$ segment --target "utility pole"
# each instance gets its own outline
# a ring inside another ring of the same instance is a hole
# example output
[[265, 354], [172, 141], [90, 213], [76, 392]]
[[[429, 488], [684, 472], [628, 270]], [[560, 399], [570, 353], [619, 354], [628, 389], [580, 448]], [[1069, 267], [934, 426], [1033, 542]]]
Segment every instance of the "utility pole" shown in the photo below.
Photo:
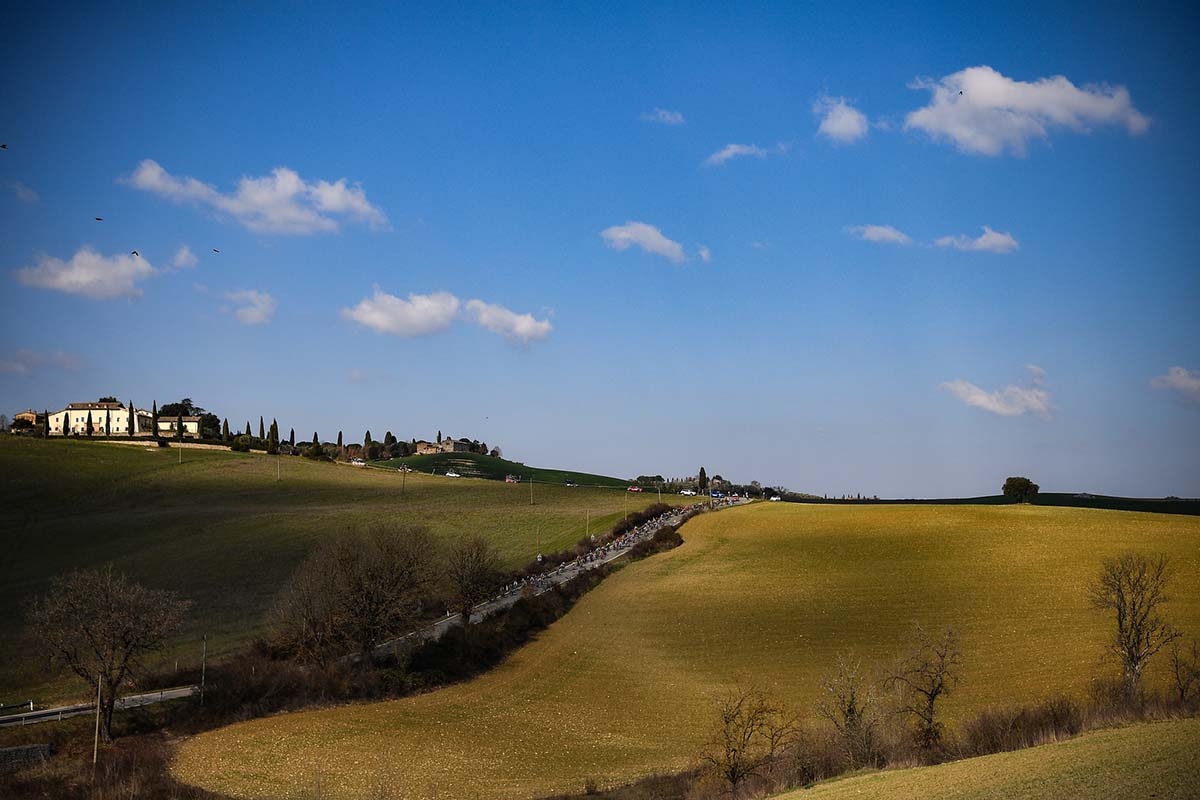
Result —
[[532, 474], [529, 478], [530, 486], [530, 506], [534, 505], [533, 486], [533, 477]]
[[281, 456], [277, 451], [277, 481], [281, 480]]
[[628, 515], [628, 489], [623, 493], [624, 509], [624, 518], [627, 519]]
[[98, 670], [96, 674], [97, 680], [96, 711], [93, 758], [93, 770], [95, 770], [98, 758], [98, 745], [100, 718], [101, 678]]
[[177, 445], [179, 453], [179, 464], [182, 464], [183, 448], [182, 441]]
[[204, 704], [204, 698], [206, 679], [206, 667], [207, 645], [207, 635], [205, 634], [202, 638], [202, 666], [200, 692], [200, 703], [202, 707]]
[[401, 465], [402, 483], [402, 495], [405, 491], [406, 483], [406, 477], [408, 469], [405, 465]]
[[590, 509], [585, 509], [585, 536], [590, 536]]

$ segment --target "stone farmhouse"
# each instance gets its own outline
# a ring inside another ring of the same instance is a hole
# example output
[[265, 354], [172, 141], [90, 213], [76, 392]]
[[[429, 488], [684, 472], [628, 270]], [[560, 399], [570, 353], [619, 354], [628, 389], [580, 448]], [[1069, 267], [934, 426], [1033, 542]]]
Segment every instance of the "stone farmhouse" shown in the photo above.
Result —
[[472, 444], [470, 440], [464, 438], [460, 439], [454, 439], [450, 437], [444, 437], [441, 443], [430, 442], [422, 440], [416, 441], [416, 454], [421, 455], [443, 453], [468, 452], [472, 452]]
[[91, 417], [93, 435], [128, 435], [132, 428], [133, 436], [151, 436], [153, 419], [151, 412], [143, 409], [135, 409], [131, 420], [128, 408], [118, 402], [86, 402], [82, 403], [70, 403], [63, 411], [54, 412], [49, 415], [49, 434], [56, 435], [87, 434], [87, 423], [89, 412]]

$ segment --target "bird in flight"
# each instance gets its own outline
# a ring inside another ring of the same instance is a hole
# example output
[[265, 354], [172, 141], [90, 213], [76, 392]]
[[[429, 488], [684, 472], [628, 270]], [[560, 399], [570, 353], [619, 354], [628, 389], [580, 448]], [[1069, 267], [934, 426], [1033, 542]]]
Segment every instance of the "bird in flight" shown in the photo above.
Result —
[[8, 145], [5, 143], [1, 144], [0, 145], [0, 149], [4, 149], [6, 150], [8, 149]]
[[212, 252], [215, 253], [219, 254], [221, 250], [214, 248], [213, 247]]
[[138, 251], [134, 250], [132, 252], [131, 250], [131, 255], [135, 256], [136, 257], [140, 257], [140, 253]]
[[102, 217], [94, 217], [95, 221], [102, 221], [105, 219]]

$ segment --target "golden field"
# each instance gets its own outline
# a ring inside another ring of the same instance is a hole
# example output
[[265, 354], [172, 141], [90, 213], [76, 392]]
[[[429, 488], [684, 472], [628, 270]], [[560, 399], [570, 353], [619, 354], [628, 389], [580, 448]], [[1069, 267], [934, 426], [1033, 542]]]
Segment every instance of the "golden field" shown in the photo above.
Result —
[[[331, 797], [363, 797], [379, 782], [406, 798], [525, 797], [580, 790], [589, 778], [604, 786], [690, 765], [709, 731], [712, 695], [737, 683], [755, 683], [804, 711], [812, 709], [821, 677], [842, 650], [879, 664], [895, 656], [916, 621], [931, 629], [956, 626], [967, 650], [963, 683], [945, 707], [951, 718], [990, 705], [1029, 703], [1062, 691], [1085, 694], [1093, 677], [1113, 668], [1101, 659], [1107, 620], [1087, 606], [1084, 588], [1104, 557], [1128, 548], [1169, 553], [1178, 567], [1169, 617], [1184, 630], [1200, 632], [1200, 520], [1193, 517], [1033, 506], [832, 506], [763, 503], [702, 516], [685, 525], [683, 547], [628, 566], [583, 598], [570, 614], [495, 670], [469, 683], [402, 700], [283, 715], [228, 727], [183, 743], [175, 770], [187, 782], [243, 797], [300, 797], [319, 780]], [[1148, 682], [1165, 680], [1152, 670]]]

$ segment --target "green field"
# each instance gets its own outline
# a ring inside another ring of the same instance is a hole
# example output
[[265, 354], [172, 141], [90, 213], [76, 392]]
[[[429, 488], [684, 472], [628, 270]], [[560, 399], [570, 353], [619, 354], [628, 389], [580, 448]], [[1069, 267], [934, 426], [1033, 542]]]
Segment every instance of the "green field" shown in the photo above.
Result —
[[[402, 700], [283, 715], [249, 722], [199, 736], [183, 745], [176, 768], [183, 779], [240, 796], [303, 796], [318, 769], [335, 797], [362, 797], [372, 782], [387, 781], [409, 798], [525, 798], [581, 790], [589, 778], [605, 786], [692, 765], [711, 726], [711, 697], [733, 685], [756, 683], [811, 716], [821, 676], [845, 649], [872, 663], [895, 655], [916, 620], [933, 629], [954, 624], [963, 636], [966, 657], [963, 683], [945, 706], [951, 719], [987, 706], [1031, 703], [1062, 691], [1081, 694], [1107, 666], [1100, 661], [1107, 622], [1088, 607], [1083, 590], [1104, 557], [1128, 548], [1170, 553], [1179, 567], [1168, 615], [1184, 631], [1200, 632], [1200, 519], [1184, 516], [1026, 506], [841, 506], [764, 503], [701, 516], [684, 526], [682, 547], [627, 566], [583, 598], [567, 616], [496, 669], [469, 683]], [[1146, 677], [1150, 683], [1164, 681], [1162, 660]]]
[[199, 659], [199, 635], [209, 634], [210, 654], [218, 656], [261, 632], [263, 614], [284, 580], [318, 541], [348, 528], [377, 522], [418, 523], [449, 539], [480, 531], [494, 541], [512, 568], [530, 561], [539, 549], [548, 553], [572, 544], [584, 535], [589, 511], [593, 532], [609, 527], [626, 511], [649, 506], [657, 497], [614, 490], [537, 485], [532, 506], [527, 485], [411, 474], [403, 479], [397, 472], [217, 450], [185, 449], [181, 465], [178, 450], [93, 442], [30, 439], [0, 436], [0, 497], [7, 521], [0, 536], [0, 614], [10, 646], [0, 648], [0, 702], [58, 699], [79, 689], [75, 682], [45, 676], [42, 662], [18, 644], [24, 600], [46, 589], [53, 574], [110, 561], [148, 585], [174, 589], [194, 603], [188, 624], [168, 655], [186, 665]]
[[1174, 800], [1200, 799], [1200, 719], [1137, 725], [1090, 733], [1067, 741], [1019, 751], [998, 754], [929, 767], [872, 773], [819, 784], [815, 787], [778, 796], [775, 800], [896, 800], [900, 798], [922, 798], [926, 800], [1060, 800], [1065, 797], [1092, 800], [1126, 800], [1130, 798], [1170, 798]]
[[396, 469], [402, 465], [419, 472], [444, 475], [447, 470], [452, 470], [465, 477], [476, 477], [502, 481], [509, 475], [518, 476], [523, 483], [531, 478], [538, 484], [562, 485], [568, 481], [574, 482], [580, 487], [627, 488], [629, 482], [622, 479], [580, 472], [537, 468], [499, 458], [470, 453], [439, 453], [441, 454], [418, 455], [372, 462], [373, 466]]

